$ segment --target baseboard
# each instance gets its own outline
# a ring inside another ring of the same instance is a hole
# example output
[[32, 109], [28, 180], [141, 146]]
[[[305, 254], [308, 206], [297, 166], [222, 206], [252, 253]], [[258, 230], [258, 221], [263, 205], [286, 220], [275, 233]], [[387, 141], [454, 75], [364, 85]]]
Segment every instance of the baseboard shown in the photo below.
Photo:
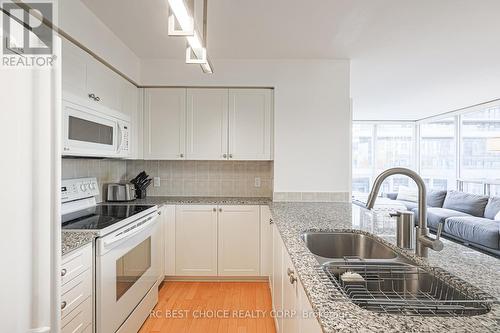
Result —
[[229, 277], [221, 276], [165, 276], [164, 281], [173, 281], [196, 282], [268, 282], [270, 277], [264, 276], [227, 276]]
[[273, 192], [273, 201], [278, 202], [351, 202], [351, 196], [349, 192]]

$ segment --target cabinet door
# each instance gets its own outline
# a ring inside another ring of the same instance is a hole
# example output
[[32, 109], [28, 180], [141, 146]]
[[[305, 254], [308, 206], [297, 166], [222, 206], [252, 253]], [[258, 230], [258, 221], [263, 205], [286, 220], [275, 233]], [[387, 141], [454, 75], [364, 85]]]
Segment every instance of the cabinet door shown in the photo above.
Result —
[[91, 100], [99, 105], [107, 107], [111, 109], [120, 111], [120, 80], [123, 79], [103, 64], [92, 58], [90, 58], [87, 66], [87, 90], [88, 94], [94, 94], [99, 100], [97, 101]]
[[260, 271], [260, 251], [259, 247], [260, 229], [259, 206], [251, 206], [240, 205], [236, 206], [219, 206], [218, 227], [218, 271], [220, 276], [258, 276]]
[[207, 205], [184, 205], [182, 206], [176, 206], [175, 233], [176, 234], [175, 247], [176, 259], [175, 257], [176, 275], [183, 276], [217, 276], [217, 211], [215, 206]]
[[293, 280], [297, 278], [294, 271], [294, 267], [291, 261], [287, 251], [283, 248], [283, 274], [282, 272], [283, 280], [283, 309], [284, 313], [283, 320], [283, 332], [292, 333], [298, 333], [299, 325], [298, 300], [298, 281]]
[[231, 158], [237, 160], [272, 160], [271, 147], [272, 125], [271, 98], [272, 94], [270, 89], [229, 89], [229, 153]]
[[[62, 47], [62, 86], [63, 94], [70, 94], [85, 100], [88, 99], [86, 86], [87, 74], [87, 64], [90, 57], [83, 51], [70, 42], [63, 40]], [[69, 96], [64, 96], [65, 98], [69, 98]]]
[[298, 298], [299, 306], [298, 305], [299, 312], [299, 316], [297, 317], [299, 322], [299, 333], [320, 333], [323, 331], [314, 313], [314, 312], [301, 283], [297, 281]]
[[228, 89], [208, 89], [187, 89], [187, 158], [197, 160], [214, 160], [227, 159], [228, 153], [228, 143], [227, 139], [228, 131], [228, 121], [227, 117], [228, 109]]
[[175, 275], [175, 255], [176, 251], [175, 246], [176, 246], [175, 237], [176, 237], [175, 232], [176, 210], [175, 206], [171, 205], [166, 205], [161, 208], [163, 227], [163, 257], [163, 261], [164, 275], [170, 276]]
[[272, 276], [272, 232], [273, 228], [272, 219], [270, 210], [268, 206], [260, 206], [261, 237], [260, 235], [261, 240], [260, 261], [261, 264], [260, 269], [260, 275], [265, 276]]
[[145, 89], [144, 128], [144, 159], [183, 159], [185, 152], [186, 108], [186, 89], [180, 88], [152, 88]]
[[[280, 314], [283, 309], [283, 244], [278, 230], [276, 226], [277, 225], [273, 225], [273, 264], [272, 287], [272, 294], [273, 308], [276, 313]], [[276, 329], [278, 333], [283, 333], [283, 321], [282, 316], [275, 316], [276, 325]]]

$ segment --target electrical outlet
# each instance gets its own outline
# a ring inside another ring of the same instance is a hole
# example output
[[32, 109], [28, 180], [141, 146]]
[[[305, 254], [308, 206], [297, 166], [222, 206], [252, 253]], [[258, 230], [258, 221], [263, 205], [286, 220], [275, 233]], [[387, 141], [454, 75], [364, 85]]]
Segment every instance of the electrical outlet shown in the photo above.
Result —
[[160, 177], [154, 177], [153, 180], [153, 186], [155, 187], [159, 187], [161, 186], [161, 182]]
[[261, 181], [260, 177], [255, 177], [254, 183], [254, 187], [258, 188], [261, 187]]

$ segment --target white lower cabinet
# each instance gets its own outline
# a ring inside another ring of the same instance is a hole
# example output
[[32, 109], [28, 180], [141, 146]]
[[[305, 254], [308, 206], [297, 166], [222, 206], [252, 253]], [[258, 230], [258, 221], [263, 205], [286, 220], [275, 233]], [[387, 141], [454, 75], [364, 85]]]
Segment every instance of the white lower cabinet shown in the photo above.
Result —
[[166, 276], [174, 276], [176, 272], [176, 208], [174, 205], [166, 205], [161, 207], [161, 215], [164, 235], [163, 240], [163, 274]]
[[283, 243], [277, 227], [274, 224], [272, 229], [273, 239], [273, 247], [272, 290], [273, 308], [276, 313], [276, 331], [279, 333], [318, 333], [322, 332], [321, 327], [313, 312], [312, 308], [302, 285], [299, 281], [290, 257]]
[[260, 271], [260, 262], [259, 233], [260, 229], [259, 222], [259, 206], [240, 205], [234, 206], [219, 206], [218, 211], [218, 276], [258, 276]]
[[90, 244], [67, 254], [62, 258], [61, 273], [61, 333], [67, 333], [92, 332], [92, 257], [92, 245]]
[[260, 215], [261, 207], [257, 205], [171, 205], [162, 207], [162, 218], [164, 234], [164, 265], [164, 275], [169, 276], [232, 276], [236, 277], [251, 276], [261, 276], [261, 224]]
[[272, 250], [272, 266], [272, 298], [273, 308], [276, 314], [275, 320], [276, 328], [276, 332], [283, 332], [283, 322], [281, 314], [283, 309], [283, 247], [280, 235], [275, 225], [272, 230], [273, 243]]
[[178, 276], [217, 276], [217, 207], [212, 205], [180, 205], [176, 207], [175, 234], [175, 271]]
[[300, 313], [298, 305], [298, 281], [294, 271], [294, 267], [289, 256], [287, 254], [286, 249], [283, 252], [283, 275], [282, 273], [283, 281], [283, 332], [298, 333], [298, 323], [300, 319]]
[[272, 254], [272, 248], [273, 240], [272, 238], [273, 222], [269, 206], [261, 206], [260, 209], [260, 270], [261, 276], [272, 276], [272, 263], [273, 259]]

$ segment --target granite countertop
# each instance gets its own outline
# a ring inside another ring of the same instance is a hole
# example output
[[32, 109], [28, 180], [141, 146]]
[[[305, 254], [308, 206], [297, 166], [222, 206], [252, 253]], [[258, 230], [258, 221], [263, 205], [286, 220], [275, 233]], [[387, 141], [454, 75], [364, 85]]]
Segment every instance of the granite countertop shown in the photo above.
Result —
[[97, 236], [97, 232], [87, 231], [79, 231], [69, 230], [67, 231], [63, 230], [61, 237], [61, 252], [63, 256], [67, 254], [72, 251], [92, 242]]
[[[377, 313], [364, 310], [351, 302], [332, 287], [331, 283], [325, 279], [325, 274], [318, 271], [318, 263], [316, 259], [305, 246], [300, 236], [305, 231], [353, 230], [359, 232], [378, 236], [382, 241], [403, 255], [430, 269], [434, 267], [442, 268], [487, 293], [500, 301], [500, 260], [444, 239], [444, 250], [440, 252], [429, 251], [429, 259], [421, 259], [395, 246], [395, 223], [393, 219], [381, 214], [375, 214], [348, 203], [273, 203], [269, 198], [230, 198], [208, 197], [149, 197], [142, 200], [135, 200], [133, 204], [155, 204], [159, 206], [167, 204], [238, 204], [261, 205], [269, 204], [272, 214], [299, 278], [322, 327], [325, 332], [349, 332], [372, 331], [397, 332], [446, 331], [461, 332], [500, 332], [500, 304], [494, 304], [491, 311], [484, 315], [457, 318], [449, 317], [426, 317], [391, 315]], [[62, 252], [65, 254], [93, 241], [97, 234], [90, 231], [62, 231]]]
[[[129, 202], [107, 202], [103, 204], [118, 204], [129, 205], [133, 204], [138, 205], [144, 204], [149, 205], [156, 205], [160, 207], [164, 205], [230, 205], [267, 205], [271, 200], [270, 198], [260, 197], [185, 197], [159, 196], [155, 197], [148, 197], [144, 199], [139, 199]], [[62, 256], [85, 245], [92, 242], [97, 237], [97, 233], [90, 231], [83, 231], [63, 230], [62, 233], [61, 244]]]
[[414, 260], [428, 269], [432, 266], [445, 269], [495, 298], [500, 300], [500, 260], [444, 239], [444, 250], [440, 252], [429, 251], [429, 259], [419, 259], [409, 252], [398, 249], [395, 245], [395, 220], [381, 214], [375, 214], [353, 205], [345, 203], [271, 203], [270, 206], [274, 220], [279, 230], [299, 278], [325, 332], [349, 332], [372, 331], [397, 332], [447, 331], [460, 332], [500, 332], [500, 305], [494, 304], [491, 311], [484, 315], [468, 317], [424, 317], [381, 314], [365, 310], [352, 303], [338, 292], [326, 278], [325, 274], [317, 270], [318, 262], [305, 246], [299, 235], [306, 230], [325, 231], [353, 229], [357, 232], [377, 235], [385, 243], [395, 249], [402, 255]]

